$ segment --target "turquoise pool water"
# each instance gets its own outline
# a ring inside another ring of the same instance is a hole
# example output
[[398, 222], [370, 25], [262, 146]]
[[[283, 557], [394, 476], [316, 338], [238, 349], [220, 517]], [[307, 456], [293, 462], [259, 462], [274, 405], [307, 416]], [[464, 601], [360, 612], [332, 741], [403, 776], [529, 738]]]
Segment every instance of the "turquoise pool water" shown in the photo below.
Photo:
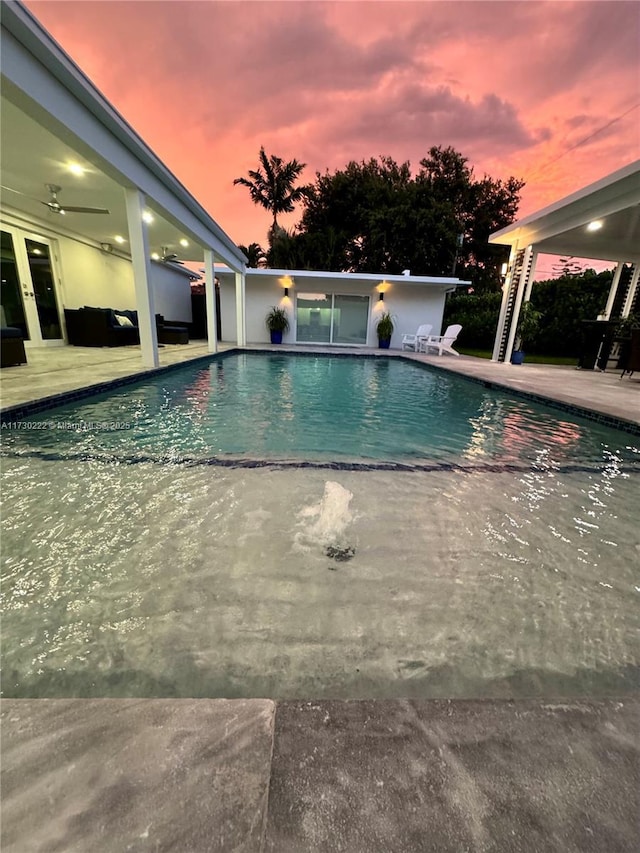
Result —
[[398, 359], [241, 354], [170, 372], [149, 382], [128, 386], [119, 391], [70, 405], [28, 420], [29, 429], [3, 430], [6, 450], [50, 451], [66, 454], [115, 454], [118, 458], [258, 460], [393, 462], [418, 465], [436, 462], [474, 465], [537, 461], [542, 453], [559, 463], [600, 461], [610, 451], [631, 462], [637, 460], [627, 436], [594, 423], [489, 389], [468, 380]]
[[53, 428], [4, 430], [2, 453], [2, 688], [3, 696], [389, 698], [622, 696], [640, 687], [640, 536], [637, 526], [640, 448], [631, 436], [437, 372], [390, 360], [241, 355], [190, 368], [29, 419]]

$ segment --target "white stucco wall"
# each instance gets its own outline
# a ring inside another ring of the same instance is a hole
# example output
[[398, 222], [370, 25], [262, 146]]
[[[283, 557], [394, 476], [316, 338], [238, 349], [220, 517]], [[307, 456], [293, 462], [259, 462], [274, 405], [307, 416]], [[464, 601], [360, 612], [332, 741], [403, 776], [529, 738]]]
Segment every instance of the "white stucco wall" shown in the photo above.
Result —
[[62, 285], [63, 307], [75, 309], [84, 306], [120, 308], [124, 310], [136, 309], [131, 262], [117, 256], [107, 254], [81, 242], [65, 237], [58, 237], [58, 254]]
[[[402, 335], [414, 334], [420, 325], [430, 323], [433, 327], [433, 334], [439, 334], [441, 330], [446, 291], [451, 286], [394, 282], [386, 285], [384, 302], [379, 301], [378, 282], [353, 282], [340, 278], [325, 278], [313, 281], [300, 281], [289, 287], [289, 298], [284, 297], [284, 284], [281, 277], [260, 274], [252, 276], [248, 270], [246, 284], [246, 327], [248, 343], [267, 343], [270, 339], [265, 323], [265, 317], [272, 306], [284, 307], [289, 317], [290, 329], [283, 337], [283, 342], [292, 343], [296, 342], [295, 301], [296, 292], [350, 294], [370, 296], [367, 347], [377, 347], [375, 328], [377, 318], [381, 312], [388, 311], [393, 315], [395, 328], [391, 343], [391, 348], [401, 348]], [[234, 277], [228, 273], [218, 272], [221, 300], [222, 341], [233, 342], [236, 338], [236, 314]]]
[[175, 321], [183, 323], [191, 323], [192, 319], [190, 280], [187, 276], [165, 264], [152, 262], [151, 267], [151, 280], [154, 292], [155, 306], [155, 313], [161, 314], [167, 321]]

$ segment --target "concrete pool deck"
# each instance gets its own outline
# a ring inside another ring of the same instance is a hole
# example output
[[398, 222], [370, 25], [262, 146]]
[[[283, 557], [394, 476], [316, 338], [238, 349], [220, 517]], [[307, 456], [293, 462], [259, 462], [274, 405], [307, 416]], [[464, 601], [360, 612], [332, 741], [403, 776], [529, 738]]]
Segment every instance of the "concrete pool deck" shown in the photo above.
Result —
[[[2, 853], [173, 851], [180, 853], [335, 853], [445, 853], [498, 851], [583, 853], [637, 850], [640, 806], [640, 698], [626, 696], [619, 700], [418, 701], [414, 700], [301, 701], [198, 699], [3, 699], [2, 704]], [[499, 365], [481, 359], [404, 355], [475, 378], [640, 424], [640, 374], [630, 377], [560, 367]], [[139, 349], [101, 350], [66, 347], [28, 353], [29, 365], [0, 371], [2, 408], [140, 373]], [[205, 342], [161, 349], [161, 366], [208, 355]], [[303, 349], [278, 346], [279, 352]]]
[[640, 700], [590, 702], [404, 701], [138, 700], [38, 700], [5, 700], [2, 704], [2, 853], [169, 851], [180, 853], [432, 853], [512, 853], [630, 853], [637, 850], [640, 803]]

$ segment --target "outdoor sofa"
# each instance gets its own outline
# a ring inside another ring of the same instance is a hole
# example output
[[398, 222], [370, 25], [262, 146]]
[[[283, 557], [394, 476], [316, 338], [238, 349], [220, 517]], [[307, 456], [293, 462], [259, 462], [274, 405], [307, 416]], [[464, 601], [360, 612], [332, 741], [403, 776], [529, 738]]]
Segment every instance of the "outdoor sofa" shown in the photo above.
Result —
[[[114, 347], [126, 345], [134, 345], [140, 342], [137, 311], [84, 306], [78, 309], [64, 309], [68, 341], [70, 345], [92, 347]], [[185, 344], [189, 342], [188, 330], [186, 326], [165, 323], [163, 315], [156, 314], [156, 323], [158, 343], [177, 344]]]
[[0, 367], [4, 367], [13, 366], [26, 363], [27, 361], [22, 330], [16, 327], [1, 326], [0, 331]]

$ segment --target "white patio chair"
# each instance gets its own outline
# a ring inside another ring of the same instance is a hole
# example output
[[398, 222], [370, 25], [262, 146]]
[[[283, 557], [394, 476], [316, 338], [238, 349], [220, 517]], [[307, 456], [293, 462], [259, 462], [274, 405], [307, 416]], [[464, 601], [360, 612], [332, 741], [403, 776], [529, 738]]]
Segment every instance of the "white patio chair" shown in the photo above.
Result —
[[449, 325], [442, 336], [429, 336], [421, 341], [419, 351], [427, 353], [429, 349], [437, 349], [439, 357], [446, 352], [457, 356], [461, 355], [457, 351], [453, 349], [453, 344], [457, 338], [461, 330], [462, 326], [457, 324]]
[[429, 336], [432, 328], [432, 324], [425, 324], [418, 327], [416, 334], [405, 334], [402, 339], [402, 349], [411, 349], [417, 352], [419, 351], [420, 340]]

